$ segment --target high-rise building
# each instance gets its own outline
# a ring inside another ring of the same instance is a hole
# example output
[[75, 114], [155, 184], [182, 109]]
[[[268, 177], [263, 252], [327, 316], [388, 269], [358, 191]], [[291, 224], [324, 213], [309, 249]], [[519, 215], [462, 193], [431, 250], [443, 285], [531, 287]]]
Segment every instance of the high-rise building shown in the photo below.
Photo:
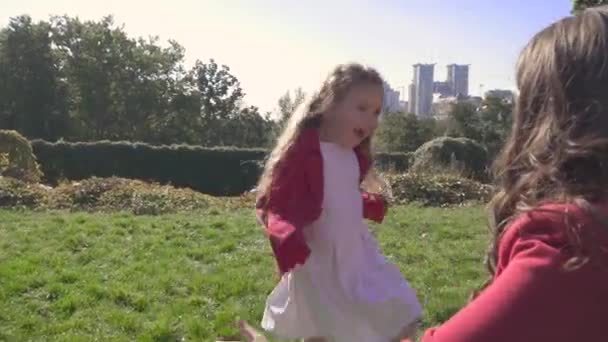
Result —
[[432, 113], [432, 107], [434, 84], [434, 64], [417, 64], [413, 66], [414, 75], [413, 80], [413, 91], [414, 95], [410, 100], [410, 106], [413, 110], [412, 112], [419, 117], [430, 117]]
[[447, 82], [451, 90], [453, 96], [459, 96], [457, 95], [468, 96], [469, 94], [469, 65], [464, 65], [452, 64], [447, 66]]
[[407, 112], [412, 114], [415, 113], [416, 99], [416, 88], [414, 84], [413, 83], [409, 85], [408, 92], [408, 101]]
[[388, 83], [384, 82], [383, 87], [384, 94], [383, 99], [383, 113], [394, 113], [400, 111], [400, 92], [393, 89]]

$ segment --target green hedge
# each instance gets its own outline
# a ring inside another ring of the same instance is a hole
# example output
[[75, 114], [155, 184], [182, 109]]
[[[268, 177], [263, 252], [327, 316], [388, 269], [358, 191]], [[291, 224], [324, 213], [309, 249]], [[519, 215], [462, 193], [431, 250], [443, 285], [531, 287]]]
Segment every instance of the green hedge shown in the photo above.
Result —
[[[183, 145], [155, 146], [142, 143], [99, 141], [95, 142], [57, 142], [53, 143], [34, 139], [32, 147], [44, 174], [45, 182], [56, 185], [61, 179], [80, 180], [92, 177], [120, 177], [169, 184], [179, 187], [187, 187], [205, 193], [217, 196], [224, 195], [236, 195], [252, 189], [255, 185], [261, 170], [261, 165], [268, 151], [261, 149], [211, 148]], [[404, 172], [409, 167], [410, 153], [379, 153], [376, 158], [380, 168]]]
[[156, 146], [140, 143], [99, 141], [90, 143], [48, 142], [36, 140], [31, 142], [36, 156], [41, 166], [46, 182], [54, 184], [62, 179], [79, 180], [94, 177], [118, 177], [170, 184], [179, 187], [187, 187], [213, 195], [235, 195], [251, 189], [257, 180], [259, 172], [257, 161], [262, 160], [266, 154], [265, 150], [220, 148], [206, 148], [182, 145]]

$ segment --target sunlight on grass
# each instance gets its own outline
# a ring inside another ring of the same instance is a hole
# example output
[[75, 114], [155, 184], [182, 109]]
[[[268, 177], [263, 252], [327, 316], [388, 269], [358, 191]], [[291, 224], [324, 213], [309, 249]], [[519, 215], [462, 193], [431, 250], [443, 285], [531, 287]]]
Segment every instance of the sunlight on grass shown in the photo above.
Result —
[[[56, 212], [0, 211], [0, 340], [63, 340], [86, 341], [91, 340], [146, 341], [213, 340], [219, 336], [235, 336], [235, 320], [243, 318], [255, 323], [260, 320], [265, 298], [276, 282], [275, 268], [269, 247], [250, 209], [214, 208], [207, 211], [151, 217], [126, 214], [95, 214]], [[481, 207], [441, 209], [406, 206], [394, 208], [384, 225], [372, 227], [387, 257], [398, 265], [417, 291], [425, 309], [424, 326], [430, 326], [446, 319], [462, 306], [471, 290], [480, 284], [485, 276], [482, 261], [487, 238]]]

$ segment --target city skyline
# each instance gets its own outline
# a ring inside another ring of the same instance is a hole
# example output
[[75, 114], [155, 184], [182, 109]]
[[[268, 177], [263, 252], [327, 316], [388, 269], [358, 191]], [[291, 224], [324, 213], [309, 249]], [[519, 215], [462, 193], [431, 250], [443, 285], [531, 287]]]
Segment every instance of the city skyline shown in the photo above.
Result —
[[[442, 97], [462, 97], [467, 98], [469, 95], [469, 64], [456, 64], [452, 63], [447, 65], [447, 77], [445, 81], [435, 81], [435, 75], [434, 68], [436, 64], [428, 64], [418, 63], [413, 65], [413, 72], [414, 76], [410, 85], [407, 99], [408, 103], [407, 111], [414, 114], [419, 117], [426, 118], [433, 115], [434, 94], [438, 94]], [[385, 91], [385, 94], [391, 95], [392, 94]]]

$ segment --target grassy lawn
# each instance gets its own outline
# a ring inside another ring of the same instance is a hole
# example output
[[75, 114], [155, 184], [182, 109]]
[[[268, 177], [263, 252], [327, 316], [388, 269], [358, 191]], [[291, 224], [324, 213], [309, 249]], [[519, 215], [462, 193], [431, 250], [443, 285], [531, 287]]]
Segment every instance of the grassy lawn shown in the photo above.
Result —
[[[54, 212], [0, 211], [0, 340], [15, 341], [87, 341], [98, 340], [129, 341], [214, 341], [216, 337], [236, 335], [235, 322], [240, 317], [256, 323], [260, 320], [265, 298], [276, 281], [270, 249], [250, 209], [218, 208], [202, 212], [149, 217], [126, 214], [95, 214]], [[487, 241], [484, 212], [481, 207], [446, 209], [409, 207], [395, 207], [384, 225], [373, 228], [386, 255], [397, 264], [416, 289], [425, 309], [424, 325], [431, 326], [446, 319], [464, 304], [471, 289], [480, 284], [485, 276], [482, 260]]]

